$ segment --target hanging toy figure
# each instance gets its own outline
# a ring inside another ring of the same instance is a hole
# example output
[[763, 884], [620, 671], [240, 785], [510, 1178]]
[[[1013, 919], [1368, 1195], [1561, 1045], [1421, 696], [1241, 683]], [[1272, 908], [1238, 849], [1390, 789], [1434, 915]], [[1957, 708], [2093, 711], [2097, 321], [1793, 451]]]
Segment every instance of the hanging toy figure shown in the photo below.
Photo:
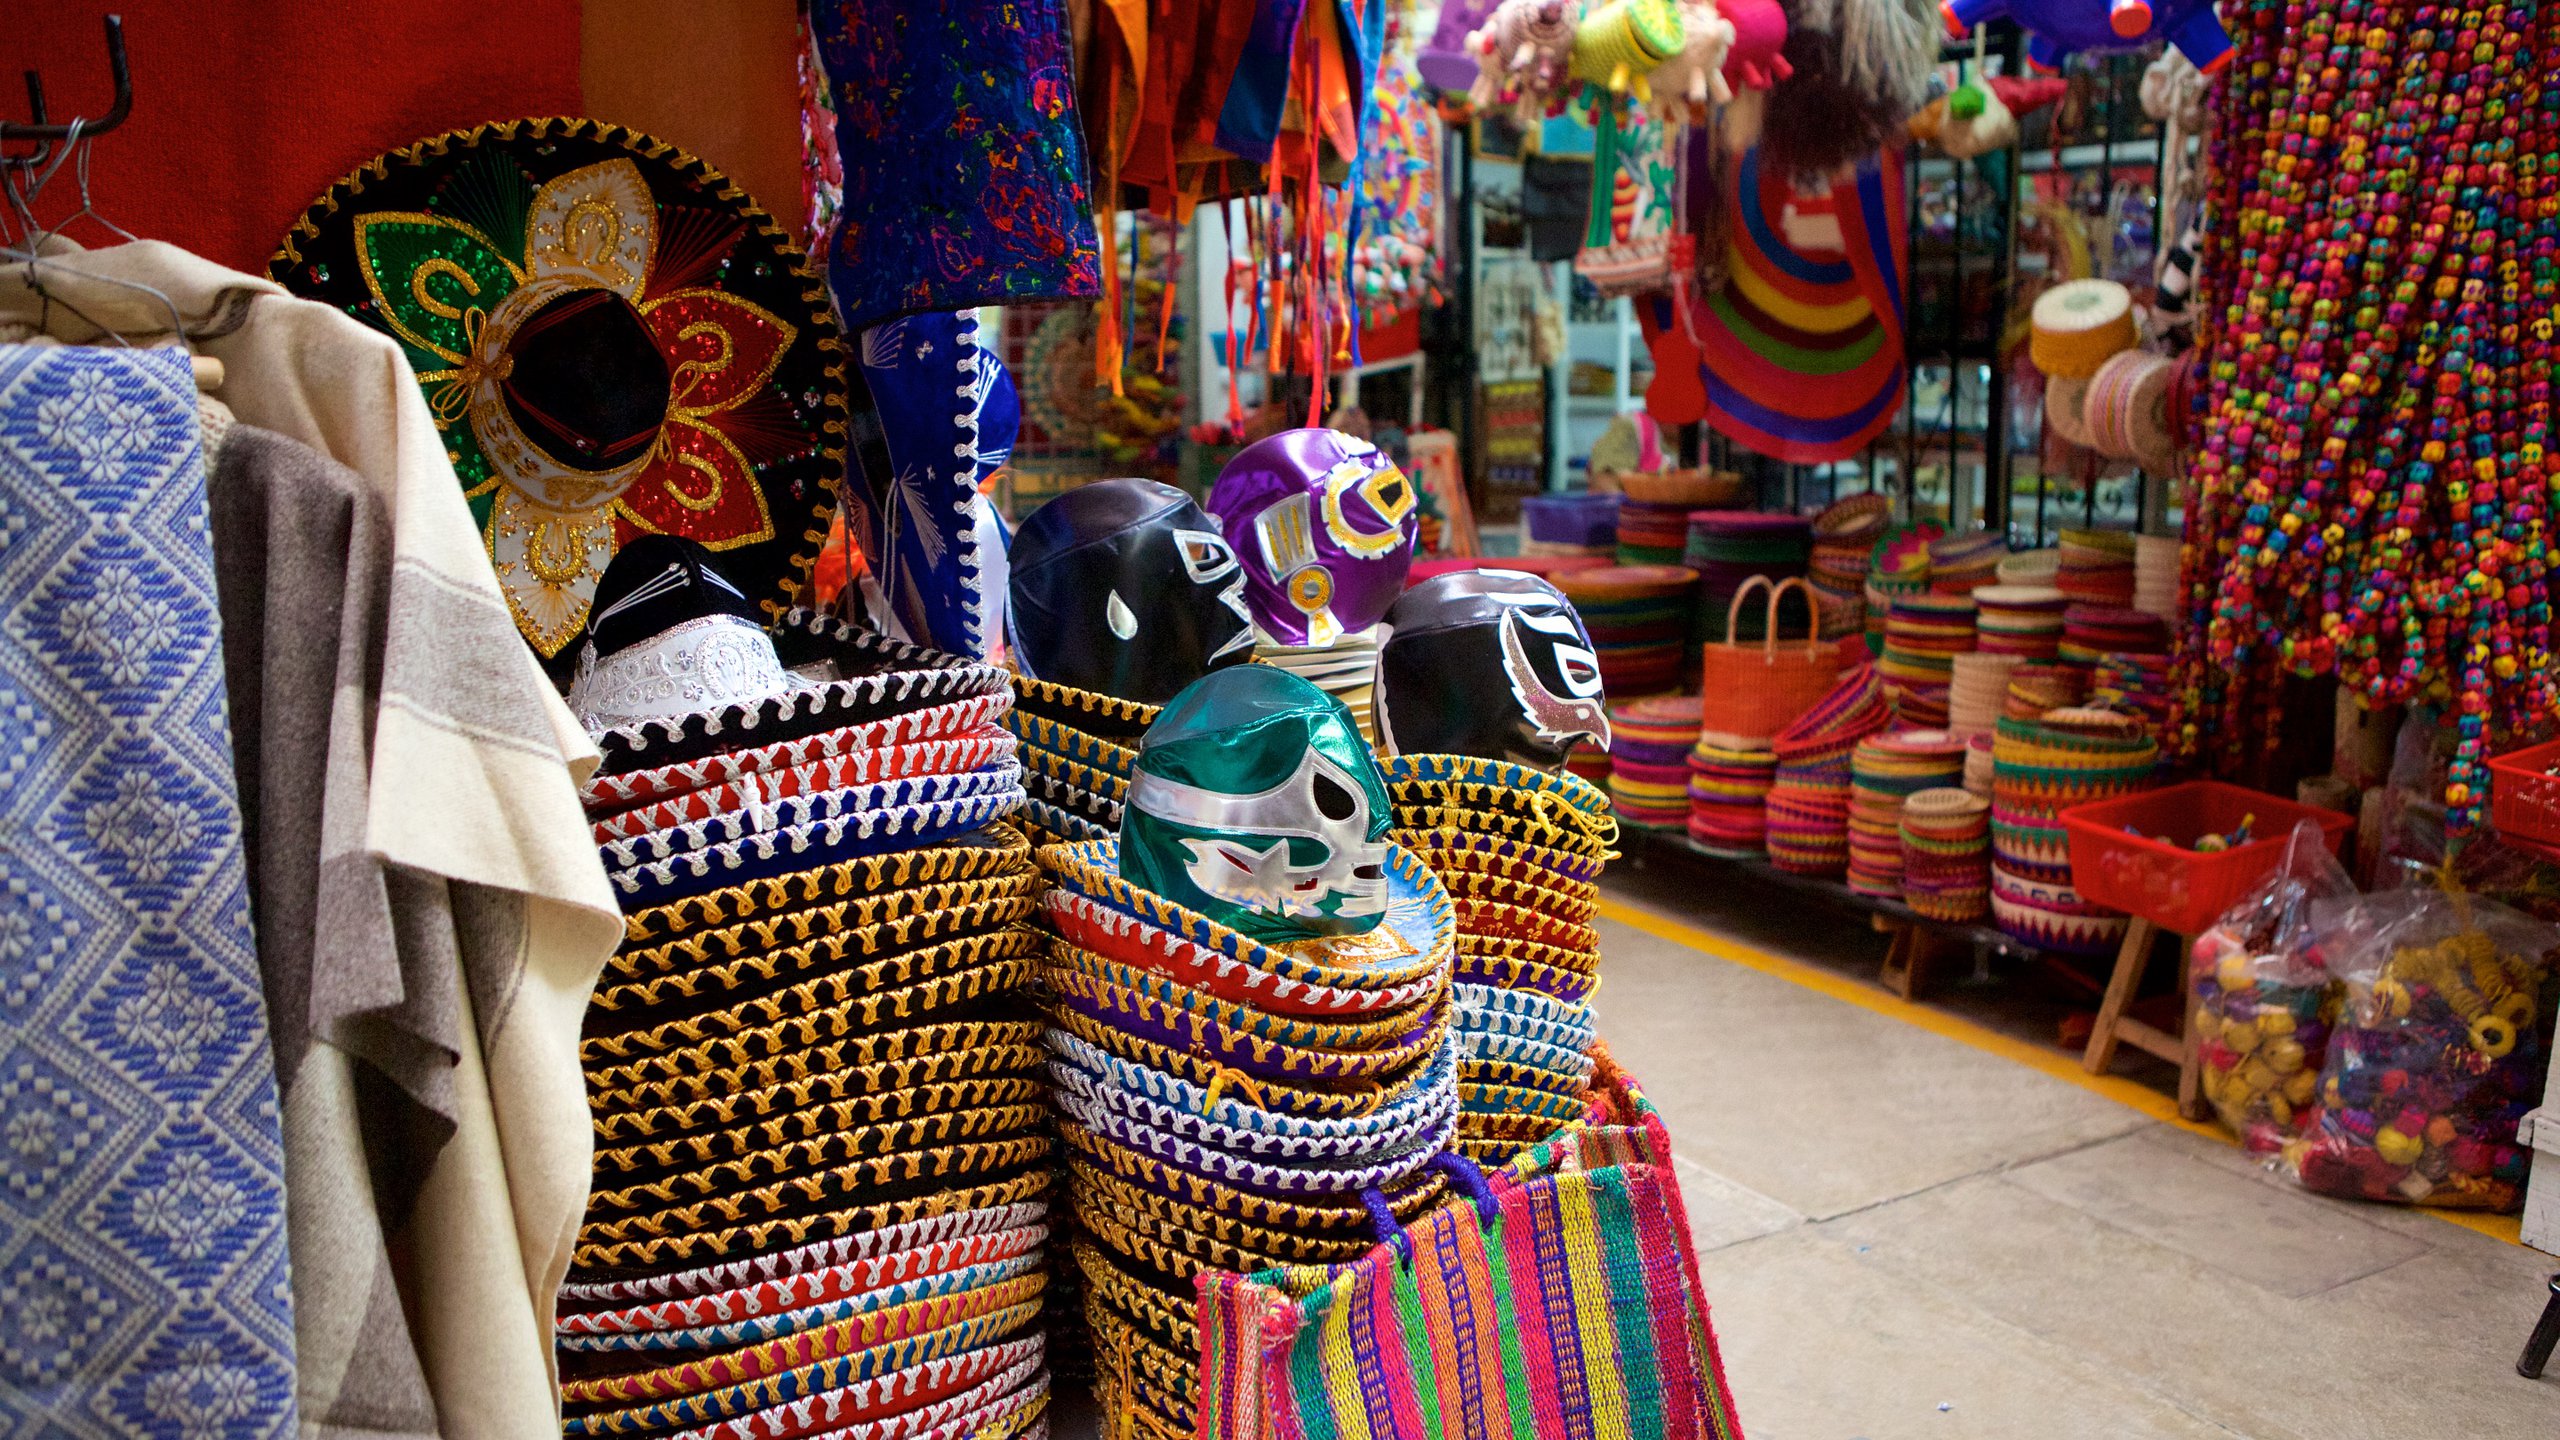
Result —
[[1651, 75], [1655, 112], [1663, 124], [1704, 124], [1711, 118], [1712, 107], [1729, 103], [1734, 93], [1722, 70], [1736, 38], [1735, 26], [1719, 12], [1714, 0], [1681, 0], [1682, 47]]
[[1393, 809], [1376, 761], [1344, 706], [1307, 682], [1274, 667], [1247, 665], [1212, 672], [1178, 694], [1145, 734], [1122, 820], [1119, 855], [1122, 877], [1252, 938], [1274, 943], [1369, 932], [1385, 917], [1391, 893], [1386, 868]]

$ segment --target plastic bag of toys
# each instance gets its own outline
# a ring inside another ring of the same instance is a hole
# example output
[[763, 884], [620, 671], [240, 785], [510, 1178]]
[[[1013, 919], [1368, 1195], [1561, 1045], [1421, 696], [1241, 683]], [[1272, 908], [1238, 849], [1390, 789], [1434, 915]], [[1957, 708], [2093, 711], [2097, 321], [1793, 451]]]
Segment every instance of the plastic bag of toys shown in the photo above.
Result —
[[2284, 858], [2267, 878], [2196, 939], [2189, 957], [2202, 1088], [2221, 1118], [2251, 1154], [2277, 1153], [2295, 1136], [2311, 1111], [2335, 1013], [2332, 980], [2312, 935], [2312, 907], [2355, 896], [2354, 884], [2329, 850], [2318, 824], [2304, 820], [2292, 832]]
[[2548, 1033], [2539, 1002], [2547, 957], [2560, 941], [2560, 930], [2481, 896], [2430, 888], [2385, 892], [2322, 914], [2314, 923], [2331, 972], [2345, 983], [2345, 1002], [2330, 1036], [2315, 1116], [2286, 1151], [2306, 1187], [2335, 1196], [2508, 1211], [2519, 1208], [2529, 1156], [2516, 1143], [2518, 1119], [2541, 1098]]

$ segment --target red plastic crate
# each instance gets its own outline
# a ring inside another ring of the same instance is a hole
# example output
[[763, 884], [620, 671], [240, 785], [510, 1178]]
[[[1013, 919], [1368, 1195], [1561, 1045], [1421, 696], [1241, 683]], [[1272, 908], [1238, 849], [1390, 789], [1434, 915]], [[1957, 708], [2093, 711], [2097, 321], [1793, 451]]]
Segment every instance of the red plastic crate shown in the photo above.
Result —
[[[2317, 820], [2334, 855], [2353, 826], [2352, 818], [2217, 781], [2191, 781], [2162, 789], [2071, 807], [2059, 816], [2068, 833], [2074, 888], [2086, 899], [2138, 916], [2176, 934], [2193, 935], [2208, 927], [2281, 861], [2286, 842], [2299, 820]], [[2205, 853], [2182, 847], [2205, 835], [2228, 833], [2253, 814], [2252, 841], [2226, 851]]]
[[2503, 836], [2547, 846], [2560, 846], [2560, 777], [2546, 773], [2560, 758], [2560, 741], [2553, 741], [2491, 758], [2492, 777], [2491, 814], [2492, 824]]

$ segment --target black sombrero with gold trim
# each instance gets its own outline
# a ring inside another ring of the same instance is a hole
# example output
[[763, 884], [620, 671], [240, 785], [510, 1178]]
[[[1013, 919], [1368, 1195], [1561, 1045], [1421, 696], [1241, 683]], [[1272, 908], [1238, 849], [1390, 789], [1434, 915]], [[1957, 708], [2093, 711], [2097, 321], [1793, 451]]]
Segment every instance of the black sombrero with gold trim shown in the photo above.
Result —
[[799, 596], [832, 514], [848, 422], [843, 351], [822, 284], [788, 233], [720, 172], [663, 141], [591, 119], [527, 119], [444, 133], [377, 157], [332, 186], [292, 226], [268, 273], [295, 293], [336, 306], [400, 342], [417, 374], [521, 631], [558, 676], [564, 675], [601, 572], [618, 547], [646, 533], [681, 535], [720, 553], [722, 572], [774, 617]]

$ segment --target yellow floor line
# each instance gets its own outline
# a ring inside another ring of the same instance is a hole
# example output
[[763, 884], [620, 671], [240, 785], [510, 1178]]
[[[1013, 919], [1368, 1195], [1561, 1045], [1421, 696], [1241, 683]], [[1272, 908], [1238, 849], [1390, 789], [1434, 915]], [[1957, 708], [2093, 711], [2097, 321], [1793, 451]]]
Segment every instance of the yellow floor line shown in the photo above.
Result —
[[[1941, 1009], [1901, 999], [1875, 985], [1769, 952], [1606, 896], [1599, 900], [1600, 915], [1666, 941], [1682, 945], [1991, 1054], [2117, 1102], [2163, 1124], [2234, 1146], [2237, 1140], [2219, 1125], [2189, 1120], [2179, 1115], [2174, 1097], [2122, 1076], [2088, 1074], [2076, 1056], [2014, 1037]], [[2519, 1246], [2520, 1217], [2420, 1207], [2423, 1214]]]

